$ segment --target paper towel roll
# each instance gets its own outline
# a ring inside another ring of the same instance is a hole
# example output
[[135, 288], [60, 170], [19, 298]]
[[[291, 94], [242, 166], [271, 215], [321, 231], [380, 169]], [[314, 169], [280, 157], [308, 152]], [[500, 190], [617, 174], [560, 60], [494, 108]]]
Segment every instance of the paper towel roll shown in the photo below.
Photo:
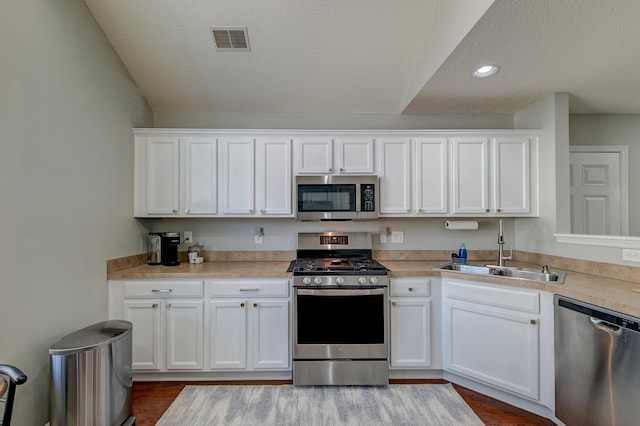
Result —
[[453, 230], [478, 230], [478, 220], [445, 220], [445, 225], [446, 229]]

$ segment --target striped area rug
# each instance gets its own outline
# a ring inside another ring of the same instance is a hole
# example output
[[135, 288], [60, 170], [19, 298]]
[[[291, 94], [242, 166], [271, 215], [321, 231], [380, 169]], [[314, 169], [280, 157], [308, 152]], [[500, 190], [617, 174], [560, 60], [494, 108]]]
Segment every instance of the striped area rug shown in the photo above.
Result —
[[193, 426], [226, 425], [298, 425], [310, 426], [351, 425], [355, 426], [376, 425], [461, 425], [470, 426], [483, 424], [450, 384], [427, 384], [423, 385], [390, 385], [385, 387], [345, 386], [295, 386], [291, 385], [267, 386], [186, 386], [177, 398], [163, 415], [156, 425], [188, 425]]

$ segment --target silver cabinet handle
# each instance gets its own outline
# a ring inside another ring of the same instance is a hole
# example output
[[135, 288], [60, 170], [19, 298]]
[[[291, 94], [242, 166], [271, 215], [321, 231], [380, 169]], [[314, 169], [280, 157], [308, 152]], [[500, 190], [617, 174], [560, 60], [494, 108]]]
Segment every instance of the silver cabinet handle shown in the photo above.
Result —
[[172, 209], [172, 213], [174, 214], [177, 214], [178, 212], [178, 211], [174, 209], [173, 211]]
[[151, 292], [154, 293], [171, 293], [172, 291], [172, 289], [152, 289]]
[[190, 211], [189, 209], [185, 209], [185, 213], [187, 214], [191, 212]]
[[241, 292], [257, 292], [261, 289], [257, 288], [242, 288], [238, 290]]

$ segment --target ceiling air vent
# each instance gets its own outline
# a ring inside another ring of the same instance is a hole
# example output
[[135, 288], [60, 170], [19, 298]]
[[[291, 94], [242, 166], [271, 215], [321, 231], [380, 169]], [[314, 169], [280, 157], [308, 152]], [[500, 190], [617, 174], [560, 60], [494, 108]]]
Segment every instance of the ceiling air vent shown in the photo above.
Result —
[[214, 39], [216, 50], [232, 51], [250, 51], [247, 30], [246, 28], [211, 28]]

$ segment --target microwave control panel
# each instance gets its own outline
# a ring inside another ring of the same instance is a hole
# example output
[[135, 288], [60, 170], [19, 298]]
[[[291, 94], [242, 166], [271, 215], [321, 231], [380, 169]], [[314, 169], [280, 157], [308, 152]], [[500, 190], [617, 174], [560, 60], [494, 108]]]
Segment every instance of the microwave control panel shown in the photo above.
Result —
[[365, 212], [375, 212], [375, 184], [361, 184], [361, 210]]

